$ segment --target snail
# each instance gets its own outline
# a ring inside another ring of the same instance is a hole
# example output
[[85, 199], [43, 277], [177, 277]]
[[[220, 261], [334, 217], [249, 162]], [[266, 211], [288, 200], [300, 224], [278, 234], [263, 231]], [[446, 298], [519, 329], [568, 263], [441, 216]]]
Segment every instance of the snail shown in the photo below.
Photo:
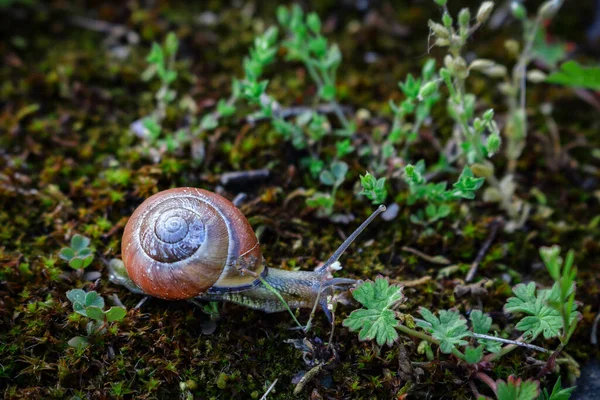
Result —
[[185, 187], [170, 189], [157, 193], [146, 200], [136, 209], [126, 225], [122, 240], [122, 264], [110, 266], [110, 280], [127, 288], [133, 292], [170, 300], [195, 299], [213, 301], [226, 301], [269, 312], [286, 311], [285, 305], [267, 284], [276, 289], [291, 308], [312, 308], [317, 300], [328, 317], [326, 297], [337, 289], [346, 289], [358, 282], [353, 279], [331, 277], [331, 268], [341, 255], [374, 218], [386, 208], [382, 205], [347, 239], [323, 265], [314, 271], [289, 271], [266, 266], [254, 231], [240, 210], [231, 202], [218, 194], [202, 189]]

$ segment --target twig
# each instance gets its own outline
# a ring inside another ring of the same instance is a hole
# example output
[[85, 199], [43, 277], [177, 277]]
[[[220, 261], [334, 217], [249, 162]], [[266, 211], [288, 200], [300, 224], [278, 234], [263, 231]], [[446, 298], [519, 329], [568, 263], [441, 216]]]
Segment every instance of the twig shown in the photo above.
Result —
[[401, 250], [411, 253], [423, 259], [428, 262], [436, 264], [445, 265], [447, 265], [451, 263], [448, 259], [440, 255], [431, 256], [420, 251], [416, 249], [406, 246], [402, 246]]
[[145, 302], [149, 299], [149, 296], [145, 296], [140, 300], [134, 308], [135, 310], [140, 309]]
[[600, 322], [600, 313], [599, 311], [593, 322], [590, 336], [590, 340], [591, 344], [595, 345], [598, 344], [598, 340], [597, 333], [598, 325]]
[[553, 353], [553, 352], [544, 348], [534, 345], [519, 341], [511, 340], [483, 334], [472, 333], [473, 337], [480, 339], [484, 339], [497, 341], [503, 343], [524, 347], [534, 350], [546, 353]]
[[266, 400], [267, 396], [271, 391], [274, 387], [278, 380], [278, 378], [276, 378], [263, 395], [260, 400]]
[[304, 375], [300, 380], [294, 389], [293, 394], [296, 395], [300, 394], [304, 388], [306, 384], [320, 373], [324, 367], [325, 364], [321, 363], [319, 363], [314, 367], [304, 374]]
[[482, 372], [477, 372], [475, 375], [476, 377], [486, 384], [496, 393], [497, 387], [496, 382], [490, 377], [486, 374]]
[[413, 280], [402, 281], [398, 282], [398, 284], [404, 287], [414, 287], [422, 285], [427, 283], [433, 279], [430, 275], [427, 275], [420, 278]]
[[490, 232], [485, 242], [484, 242], [471, 266], [469, 271], [465, 279], [466, 283], [472, 281], [477, 271], [479, 264], [485, 255], [495, 238], [497, 234], [498, 229], [502, 222], [498, 219], [494, 219], [490, 224]]

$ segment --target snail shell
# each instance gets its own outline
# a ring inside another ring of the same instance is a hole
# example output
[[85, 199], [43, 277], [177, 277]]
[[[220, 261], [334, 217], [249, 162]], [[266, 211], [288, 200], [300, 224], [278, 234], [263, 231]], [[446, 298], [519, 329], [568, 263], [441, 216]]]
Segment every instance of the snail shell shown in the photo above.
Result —
[[219, 195], [202, 189], [190, 188], [177, 188], [163, 191], [151, 196], [136, 209], [126, 225], [122, 242], [122, 256], [128, 275], [134, 283], [148, 295], [171, 300], [192, 298], [206, 292], [231, 292], [242, 291], [257, 284], [259, 280], [248, 273], [242, 274], [239, 269], [246, 269], [263, 275], [267, 271], [253, 230], [244, 216], [230, 201]]

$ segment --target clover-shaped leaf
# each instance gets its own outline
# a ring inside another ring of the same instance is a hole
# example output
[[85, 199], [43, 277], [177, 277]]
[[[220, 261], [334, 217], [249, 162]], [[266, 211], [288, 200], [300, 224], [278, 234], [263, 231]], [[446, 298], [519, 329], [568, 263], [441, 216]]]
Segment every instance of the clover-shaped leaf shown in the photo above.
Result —
[[89, 344], [88, 340], [84, 337], [80, 336], [76, 336], [74, 337], [68, 341], [68, 345], [76, 349], [81, 349], [87, 347]]
[[85, 249], [89, 246], [90, 242], [90, 239], [81, 235], [77, 234], [76, 234], [71, 238], [70, 247], [76, 252], [78, 252]]
[[59, 253], [59, 257], [64, 260], [68, 261], [72, 259], [75, 255], [75, 251], [71, 248], [69, 247], [65, 247], [64, 249], [63, 247]]
[[85, 304], [86, 307], [96, 307], [103, 308], [104, 306], [104, 300], [97, 292], [93, 291], [86, 293], [84, 305]]
[[105, 313], [106, 319], [110, 322], [122, 320], [125, 316], [127, 312], [124, 308], [120, 307], [113, 306]]
[[86, 313], [88, 317], [99, 321], [104, 320], [104, 312], [101, 307], [93, 306], [89, 306], [87, 307], [86, 308]]
[[66, 294], [67, 298], [74, 304], [78, 303], [83, 305], [85, 302], [86, 293], [84, 290], [80, 289], [71, 289], [73, 290], [69, 290]]

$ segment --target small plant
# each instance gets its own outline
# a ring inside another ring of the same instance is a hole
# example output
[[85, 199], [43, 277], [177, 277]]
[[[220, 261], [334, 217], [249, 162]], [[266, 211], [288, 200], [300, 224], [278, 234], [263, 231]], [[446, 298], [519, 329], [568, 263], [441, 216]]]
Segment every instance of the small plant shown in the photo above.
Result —
[[364, 308], [352, 312], [349, 317], [344, 320], [343, 325], [353, 331], [359, 331], [359, 338], [362, 340], [375, 340], [381, 347], [385, 344], [390, 345], [398, 339], [398, 334], [395, 329], [400, 325], [394, 310], [404, 299], [401, 287], [394, 285], [390, 285], [387, 279], [380, 277], [373, 282], [366, 282], [361, 285], [352, 292], [353, 296]]
[[[439, 346], [440, 351], [445, 354], [451, 354], [472, 366], [483, 362], [490, 363], [507, 354], [520, 346], [547, 353], [552, 353], [543, 348], [530, 344], [541, 335], [546, 339], [559, 338], [560, 344], [554, 352], [557, 356], [567, 344], [581, 316], [576, 310], [577, 306], [574, 302], [574, 282], [576, 271], [573, 265], [573, 251], [569, 252], [565, 261], [560, 258], [560, 247], [540, 248], [541, 256], [555, 282], [551, 289], [536, 289], [536, 283], [520, 284], [513, 288], [514, 297], [508, 299], [504, 308], [506, 312], [524, 315], [514, 328], [524, 333], [516, 340], [509, 340], [488, 334], [493, 319], [479, 310], [472, 310], [470, 314], [470, 327], [465, 318], [456, 310], [440, 310], [437, 315], [425, 307], [418, 309], [423, 319], [416, 319], [411, 316], [399, 313], [395, 308], [405, 300], [400, 286], [390, 285], [387, 279], [379, 277], [373, 282], [365, 282], [352, 292], [353, 296], [364, 308], [353, 311], [342, 324], [352, 331], [359, 331], [359, 340], [375, 340], [379, 346], [390, 345], [399, 339], [397, 331], [422, 340], [418, 348], [432, 360], [434, 356], [430, 345]], [[475, 375], [495, 390], [499, 399], [506, 393], [518, 392], [529, 393], [530, 385], [520, 386], [520, 382], [498, 383], [498, 391], [492, 379], [480, 371]], [[538, 382], [535, 382], [536, 393], [535, 397], [523, 397], [523, 399], [537, 398]], [[423, 332], [417, 331], [414, 327], [422, 328]]]
[[530, 380], [524, 381], [520, 378], [515, 378], [514, 376], [510, 376], [506, 382], [501, 380], [497, 381], [495, 390], [498, 400], [534, 400], [538, 398], [539, 394], [539, 382]]
[[81, 235], [77, 234], [71, 238], [70, 247], [62, 248], [59, 253], [59, 257], [67, 262], [70, 267], [77, 270], [84, 269], [90, 265], [94, 258], [93, 249], [89, 248], [90, 239]]
[[459, 178], [453, 185], [453, 189], [447, 189], [447, 182], [427, 183], [423, 175], [425, 168], [425, 164], [422, 160], [414, 166], [410, 164], [405, 167], [405, 180], [409, 186], [410, 192], [407, 202], [409, 206], [420, 200], [427, 202], [426, 210], [419, 210], [416, 214], [412, 214], [410, 218], [413, 223], [424, 225], [430, 224], [440, 219], [444, 218], [450, 214], [450, 202], [462, 199], [474, 199], [475, 193], [483, 184], [485, 178], [476, 178], [469, 167], [465, 166]]
[[177, 96], [177, 92], [171, 88], [172, 83], [177, 79], [178, 74], [174, 67], [177, 51], [179, 46], [179, 42], [175, 34], [171, 32], [167, 36], [162, 46], [158, 43], [153, 43], [151, 51], [147, 57], [149, 65], [147, 69], [142, 73], [142, 79], [147, 82], [156, 76], [160, 79], [161, 85], [155, 95], [156, 103], [156, 107], [153, 113], [142, 120], [143, 125], [147, 130], [149, 137], [150, 143], [156, 143], [161, 135], [162, 129], [161, 123], [166, 116], [166, 112], [167, 106], [173, 102]]
[[[90, 319], [86, 327], [87, 336], [92, 336], [96, 334], [103, 333], [109, 323], [122, 320], [125, 316], [127, 311], [121, 307], [114, 306], [105, 311], [104, 309], [105, 303], [103, 298], [95, 291], [86, 292], [81, 289], [72, 289], [67, 292], [67, 297], [73, 305], [73, 311]], [[79, 348], [85, 347], [90, 343], [86, 337], [76, 336], [67, 343], [72, 347]]]
[[365, 196], [373, 202], [371, 203], [377, 205], [383, 203], [387, 197], [387, 191], [385, 187], [386, 178], [376, 178], [368, 172], [364, 176], [360, 176], [361, 185], [363, 189], [359, 194]]

